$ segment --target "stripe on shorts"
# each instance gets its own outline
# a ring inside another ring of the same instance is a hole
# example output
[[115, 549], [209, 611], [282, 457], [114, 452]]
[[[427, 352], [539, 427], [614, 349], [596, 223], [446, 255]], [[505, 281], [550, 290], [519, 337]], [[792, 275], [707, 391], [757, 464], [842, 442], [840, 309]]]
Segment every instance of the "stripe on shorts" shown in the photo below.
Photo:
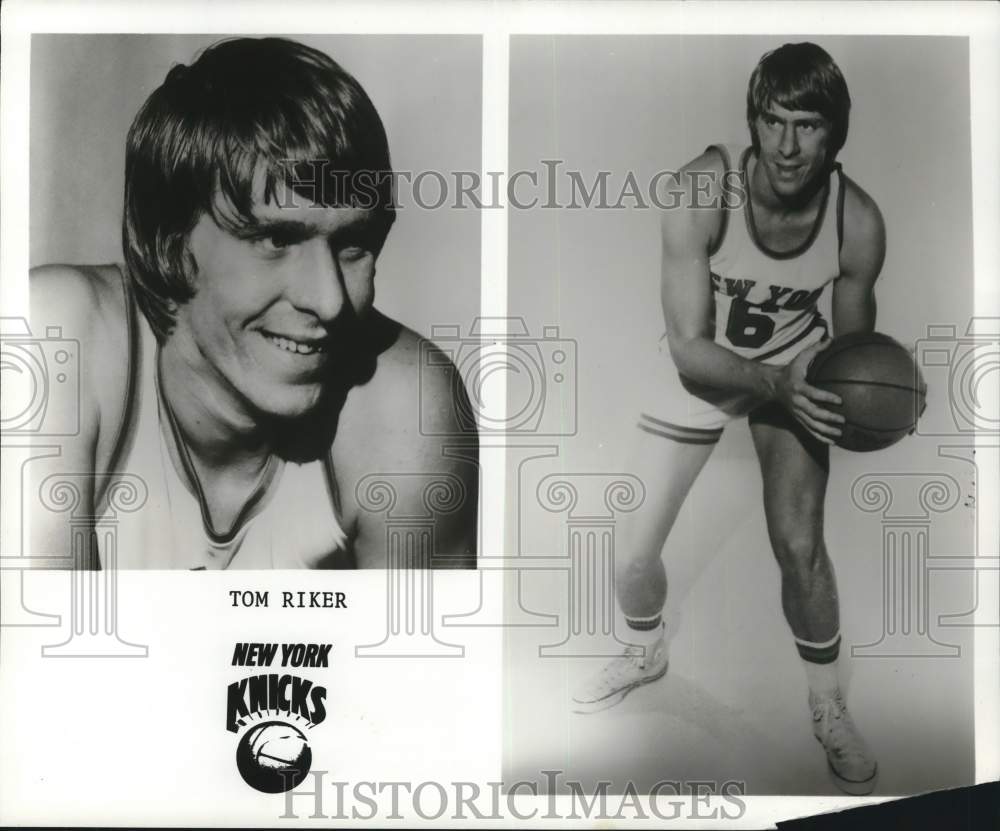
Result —
[[644, 413], [639, 416], [638, 427], [645, 432], [682, 443], [695, 444], [713, 444], [718, 442], [723, 432], [723, 428], [715, 428], [709, 429], [688, 427], [674, 424], [654, 418]]

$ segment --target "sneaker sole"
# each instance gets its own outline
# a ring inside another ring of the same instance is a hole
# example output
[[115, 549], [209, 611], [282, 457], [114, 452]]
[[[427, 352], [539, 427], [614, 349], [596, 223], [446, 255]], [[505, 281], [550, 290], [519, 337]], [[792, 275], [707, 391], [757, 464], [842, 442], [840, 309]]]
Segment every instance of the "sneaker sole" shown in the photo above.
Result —
[[574, 699], [572, 703], [572, 711], [581, 714], [591, 714], [608, 709], [618, 704], [632, 691], [642, 686], [656, 681], [665, 676], [669, 664], [665, 664], [662, 670], [655, 674], [634, 683], [617, 691], [606, 697], [593, 702], [581, 702]]
[[850, 795], [859, 796], [865, 796], [871, 794], [874, 790], [876, 786], [878, 777], [878, 766], [869, 779], [861, 781], [848, 780], [839, 775], [828, 762], [830, 773], [836, 784], [841, 790]]
[[[828, 770], [832, 778], [839, 789], [850, 795], [859, 796], [865, 796], [871, 794], [874, 790], [876, 786], [878, 778], [878, 769], [877, 762], [872, 776], [865, 780], [852, 780], [846, 779], [837, 773], [828, 759]], [[822, 745], [821, 741], [817, 736], [817, 741]]]

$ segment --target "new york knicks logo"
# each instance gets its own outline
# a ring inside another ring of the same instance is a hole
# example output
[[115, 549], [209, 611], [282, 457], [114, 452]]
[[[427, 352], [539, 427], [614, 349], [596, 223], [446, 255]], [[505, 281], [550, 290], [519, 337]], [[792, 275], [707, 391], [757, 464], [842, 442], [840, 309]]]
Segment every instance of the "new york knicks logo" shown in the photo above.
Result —
[[[229, 684], [227, 691], [227, 730], [241, 734], [236, 751], [237, 769], [245, 782], [256, 790], [266, 793], [278, 793], [291, 790], [304, 780], [312, 765], [312, 750], [308, 737], [309, 731], [326, 719], [325, 688], [297, 675], [270, 673], [251, 676]], [[330, 645], [282, 644], [282, 666], [326, 666]], [[269, 666], [277, 655], [279, 644], [237, 644], [233, 660], [234, 665]]]

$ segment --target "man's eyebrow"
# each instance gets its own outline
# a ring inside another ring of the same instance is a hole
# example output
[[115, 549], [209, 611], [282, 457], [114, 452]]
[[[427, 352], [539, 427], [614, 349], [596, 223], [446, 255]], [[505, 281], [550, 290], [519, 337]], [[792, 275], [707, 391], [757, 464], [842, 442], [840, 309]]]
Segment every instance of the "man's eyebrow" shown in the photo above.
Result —
[[298, 220], [293, 220], [273, 218], [259, 218], [255, 217], [236, 230], [236, 235], [241, 238], [258, 238], [274, 234], [281, 234], [288, 237], [299, 239], [307, 239], [318, 234], [320, 229], [316, 225]]
[[791, 118], [787, 118], [777, 113], [771, 109], [766, 109], [763, 113], [764, 116], [773, 119], [782, 123], [792, 123], [797, 124], [819, 122], [824, 121], [824, 117], [821, 113], [816, 113], [806, 116]]
[[[277, 234], [296, 240], [306, 240], [324, 233], [322, 226], [311, 222], [273, 217], [255, 217], [236, 231], [237, 237], [251, 239]], [[340, 226], [334, 231], [333, 236], [358, 233], [370, 233], [376, 226], [376, 219], [370, 212], [353, 218]]]

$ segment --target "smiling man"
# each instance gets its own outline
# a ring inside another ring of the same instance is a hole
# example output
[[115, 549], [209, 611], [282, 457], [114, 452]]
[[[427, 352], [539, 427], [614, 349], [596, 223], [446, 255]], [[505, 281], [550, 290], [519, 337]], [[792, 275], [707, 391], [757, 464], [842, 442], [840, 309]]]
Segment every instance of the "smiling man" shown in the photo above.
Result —
[[[806, 383], [807, 366], [829, 341], [829, 327], [817, 305], [825, 287], [832, 284], [832, 327], [835, 334], [873, 330], [876, 310], [873, 288], [884, 258], [885, 236], [880, 212], [869, 196], [844, 174], [835, 160], [847, 137], [850, 103], [847, 85], [832, 57], [813, 43], [788, 44], [764, 56], [752, 74], [746, 99], [751, 146], [713, 145], [683, 169], [670, 202], [683, 207], [663, 212], [661, 293], [666, 333], [660, 344], [662, 372], [651, 385], [657, 395], [640, 417], [631, 469], [647, 487], [644, 508], [620, 528], [615, 591], [633, 645], [575, 692], [573, 706], [582, 713], [610, 707], [637, 687], [662, 677], [667, 671], [667, 639], [662, 616], [668, 585], [660, 553], [684, 500], [730, 419], [747, 416], [761, 468], [768, 533], [781, 574], [782, 606], [806, 673], [815, 736], [823, 746], [836, 783], [850, 794], [868, 794], [876, 787], [877, 765], [846, 708], [838, 683], [839, 605], [833, 567], [824, 545], [823, 512], [828, 470], [828, 447], [839, 434], [842, 417], [827, 407], [840, 399]], [[713, 183], [707, 206], [704, 183]]]
[[[391, 478], [397, 514], [431, 519], [431, 566], [474, 567], [477, 484], [475, 435], [457, 421], [466, 393], [451, 364], [412, 331], [374, 309], [376, 261], [395, 218], [388, 141], [379, 115], [359, 83], [324, 53], [284, 38], [225, 40], [205, 50], [190, 66], [176, 65], [136, 115], [127, 142], [123, 230], [124, 264], [87, 267], [47, 266], [34, 270], [31, 281], [33, 326], [57, 326], [81, 344], [80, 434], [65, 443], [47, 469], [74, 478], [82, 504], [76, 514], [100, 521], [110, 513], [108, 494], [116, 476], [139, 477], [149, 493], [142, 509], [115, 517], [118, 568], [342, 568], [387, 566], [386, 514], [366, 511], [358, 493], [372, 476]], [[36, 552], [66, 550], [72, 534], [67, 516], [39, 509], [32, 518]], [[79, 565], [105, 566], [108, 552], [91, 539]], [[445, 488], [451, 496], [436, 510], [427, 488]]]

